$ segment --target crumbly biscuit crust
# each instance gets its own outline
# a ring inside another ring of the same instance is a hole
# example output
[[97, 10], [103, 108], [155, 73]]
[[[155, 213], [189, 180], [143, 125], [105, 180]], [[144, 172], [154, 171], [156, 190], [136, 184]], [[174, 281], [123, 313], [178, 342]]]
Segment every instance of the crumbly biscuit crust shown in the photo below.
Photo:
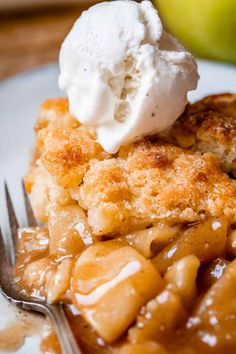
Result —
[[[234, 154], [234, 140], [236, 136], [236, 124], [234, 120], [234, 110], [236, 99], [234, 95], [220, 95], [208, 97], [188, 107], [182, 117], [178, 120], [170, 133], [169, 139], [172, 143], [167, 144], [157, 139], [145, 139], [137, 143], [121, 148], [118, 154], [112, 156], [106, 153], [97, 142], [93, 133], [77, 123], [68, 111], [68, 103], [66, 99], [49, 100], [43, 103], [36, 129], [36, 158], [26, 179], [27, 190], [32, 193], [32, 200], [36, 214], [42, 220], [47, 220], [51, 208], [60, 205], [69, 205], [77, 203], [84, 209], [88, 216], [88, 220], [94, 234], [101, 235], [122, 234], [147, 227], [163, 220], [171, 224], [192, 222], [212, 216], [226, 215], [231, 221], [235, 219], [236, 197], [236, 182], [222, 172], [219, 161], [225, 170], [231, 170], [232, 166], [223, 151], [228, 150], [228, 156]], [[185, 137], [193, 142], [186, 146]], [[173, 145], [185, 145], [181, 148]]]

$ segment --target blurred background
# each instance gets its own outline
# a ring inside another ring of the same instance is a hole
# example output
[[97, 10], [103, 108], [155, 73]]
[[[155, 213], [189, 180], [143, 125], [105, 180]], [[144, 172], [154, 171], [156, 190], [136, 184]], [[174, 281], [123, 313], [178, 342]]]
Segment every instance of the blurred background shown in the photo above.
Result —
[[88, 0], [0, 0], [0, 81], [28, 69], [34, 68], [58, 60], [58, 53], [62, 42], [75, 20], [78, 18], [82, 11], [100, 1]]
[[[58, 60], [58, 54], [61, 43], [75, 20], [88, 7], [100, 1], [88, 0], [0, 0], [0, 81], [28, 69], [34, 68]], [[167, 29], [173, 33], [197, 56], [233, 63], [236, 63], [236, 0], [153, 0], [163, 20]]]

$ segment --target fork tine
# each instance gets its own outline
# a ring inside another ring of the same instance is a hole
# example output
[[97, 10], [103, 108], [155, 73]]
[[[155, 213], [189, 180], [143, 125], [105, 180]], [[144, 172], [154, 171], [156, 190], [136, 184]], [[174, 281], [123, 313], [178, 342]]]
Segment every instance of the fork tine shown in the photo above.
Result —
[[2, 272], [6, 271], [7, 267], [9, 267], [9, 265], [7, 255], [7, 249], [4, 241], [2, 232], [0, 226], [0, 280], [2, 277]]
[[10, 197], [10, 195], [6, 182], [4, 183], [5, 187], [5, 196], [6, 198], [8, 215], [9, 223], [11, 231], [11, 236], [14, 249], [15, 252], [17, 248], [18, 232], [19, 226], [16, 215], [14, 209], [12, 201]]
[[27, 193], [25, 187], [23, 180], [22, 181], [22, 186], [24, 198], [25, 208], [27, 217], [28, 225], [28, 226], [33, 227], [37, 227], [38, 225], [38, 224], [34, 215], [34, 214], [29, 198]]

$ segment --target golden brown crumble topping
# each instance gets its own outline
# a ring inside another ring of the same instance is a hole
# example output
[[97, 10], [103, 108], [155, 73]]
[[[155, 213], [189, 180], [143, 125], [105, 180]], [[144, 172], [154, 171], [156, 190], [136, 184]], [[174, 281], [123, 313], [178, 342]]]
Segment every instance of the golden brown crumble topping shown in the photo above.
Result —
[[181, 147], [191, 149], [194, 151], [199, 151], [203, 153], [208, 152], [212, 152], [218, 157], [225, 172], [231, 172], [235, 175], [236, 161], [236, 94], [211, 95], [200, 101], [188, 106], [182, 116], [179, 118], [170, 132], [170, 140]]
[[[202, 155], [189, 152], [173, 146], [147, 142], [137, 143], [134, 150], [129, 154], [126, 159], [114, 158], [102, 161], [93, 160], [90, 164], [90, 168], [85, 174], [81, 185], [78, 190], [78, 203], [88, 211], [88, 220], [95, 234], [111, 233], [116, 234], [128, 232], [133, 229], [142, 228], [162, 220], [172, 223], [193, 222], [211, 216], [218, 216], [224, 213], [232, 222], [235, 217], [236, 195], [236, 183], [220, 171], [215, 155], [209, 153]], [[166, 163], [160, 165], [159, 156], [165, 156]]]
[[[48, 130], [39, 132], [41, 142], [39, 148], [41, 156], [35, 163], [35, 167], [26, 180], [29, 192], [32, 188], [32, 201], [38, 216], [43, 220], [47, 219], [49, 211], [51, 205], [72, 204], [76, 202], [85, 209], [88, 214], [89, 223], [95, 234], [105, 234], [126, 233], [130, 230], [143, 228], [161, 220], [166, 220], [170, 222], [192, 222], [210, 216], [217, 216], [224, 214], [232, 220], [236, 218], [234, 214], [236, 190], [236, 183], [222, 173], [215, 155], [208, 153], [202, 155], [197, 152], [192, 152], [159, 142], [152, 142], [147, 139], [122, 149], [116, 157], [111, 156], [102, 150], [92, 133], [82, 126], [69, 129], [59, 128], [54, 129], [55, 121]], [[64, 104], [57, 120], [63, 119], [67, 113]], [[45, 115], [47, 104], [44, 104], [40, 119]], [[55, 113], [59, 109], [58, 100], [55, 100]], [[52, 110], [53, 101], [50, 100], [49, 109]], [[36, 190], [41, 190], [40, 195]]]

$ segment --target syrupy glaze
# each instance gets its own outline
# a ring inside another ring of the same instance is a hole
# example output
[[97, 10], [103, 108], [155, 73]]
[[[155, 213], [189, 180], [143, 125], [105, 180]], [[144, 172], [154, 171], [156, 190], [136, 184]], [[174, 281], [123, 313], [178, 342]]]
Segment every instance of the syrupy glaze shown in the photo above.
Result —
[[[74, 256], [71, 241], [63, 240], [64, 249], [60, 248], [58, 258], [56, 248], [51, 256], [49, 246], [50, 237], [46, 228], [28, 229], [21, 231], [19, 241], [18, 260], [15, 277], [16, 285], [33, 297], [41, 297], [48, 301], [63, 301], [67, 317], [80, 347], [85, 354], [140, 354], [145, 348], [145, 353], [196, 354], [226, 354], [236, 354], [236, 261], [232, 260], [232, 253], [228, 254], [231, 230], [225, 218], [210, 219], [201, 223], [181, 228], [174, 226], [173, 232], [168, 232], [166, 236], [167, 229], [156, 225], [154, 231], [160, 237], [160, 230], [164, 230], [163, 245], [158, 245], [158, 253], [151, 258], [143, 256], [149, 254], [145, 243], [143, 253], [139, 242], [138, 251], [127, 242], [125, 238], [105, 241], [93, 240], [92, 245], [83, 245], [77, 241], [76, 246], [81, 247], [80, 256]], [[45, 353], [60, 353], [60, 346], [51, 328], [43, 336], [41, 350]], [[65, 235], [70, 235], [73, 240], [80, 235], [67, 230]], [[60, 234], [58, 224], [54, 242], [62, 244], [58, 238]], [[136, 233], [132, 238], [140, 237], [144, 240], [143, 236]]]

